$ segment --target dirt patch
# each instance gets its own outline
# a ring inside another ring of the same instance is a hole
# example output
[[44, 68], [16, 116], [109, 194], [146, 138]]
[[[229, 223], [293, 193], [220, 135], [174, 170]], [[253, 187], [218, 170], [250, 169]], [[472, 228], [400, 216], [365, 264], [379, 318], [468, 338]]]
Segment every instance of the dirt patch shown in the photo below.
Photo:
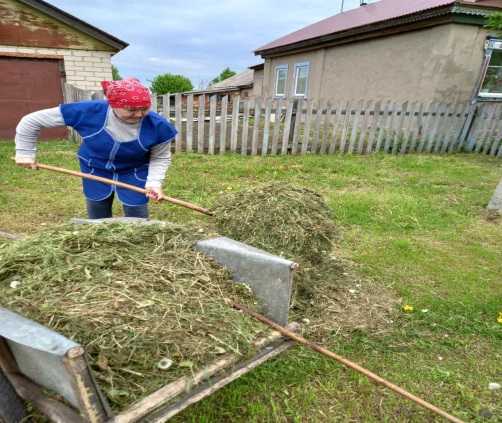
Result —
[[359, 269], [352, 262], [340, 258], [332, 253], [323, 263], [309, 266], [305, 263], [296, 277], [297, 294], [295, 295], [291, 311], [291, 318], [305, 322], [305, 333], [307, 337], [321, 343], [327, 342], [337, 336], [345, 336], [354, 331], [361, 331], [375, 335], [387, 332], [393, 327], [396, 312], [398, 308], [399, 300], [391, 290], [368, 278], [361, 277]]

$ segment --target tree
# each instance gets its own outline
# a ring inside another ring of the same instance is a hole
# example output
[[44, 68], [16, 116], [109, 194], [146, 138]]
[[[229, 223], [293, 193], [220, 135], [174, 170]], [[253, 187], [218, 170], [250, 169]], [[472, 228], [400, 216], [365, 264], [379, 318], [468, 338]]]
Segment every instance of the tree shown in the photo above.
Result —
[[212, 84], [214, 84], [222, 81], [226, 79], [235, 75], [236, 75], [236, 72], [232, 71], [229, 67], [227, 67], [220, 73], [218, 77], [217, 77], [212, 80]]
[[502, 34], [502, 13], [500, 12], [496, 12], [491, 14], [488, 16], [487, 24], [484, 26], [487, 28], [493, 30], [498, 34]]
[[157, 94], [160, 95], [168, 93], [175, 93], [193, 90], [193, 86], [189, 78], [184, 76], [167, 73], [165, 74], [158, 75], [151, 81], [151, 90]]
[[117, 67], [113, 65], [112, 66], [112, 79], [115, 80], [121, 80], [122, 78]]

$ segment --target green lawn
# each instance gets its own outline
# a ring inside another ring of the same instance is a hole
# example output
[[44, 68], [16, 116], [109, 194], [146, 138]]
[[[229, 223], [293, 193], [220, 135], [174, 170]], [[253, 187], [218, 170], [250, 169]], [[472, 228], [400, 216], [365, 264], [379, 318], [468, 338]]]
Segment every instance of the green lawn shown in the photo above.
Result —
[[[326, 346], [466, 421], [502, 421], [502, 390], [488, 391], [489, 382], [502, 383], [502, 325], [496, 320], [502, 309], [502, 221], [486, 221], [484, 210], [502, 174], [502, 161], [478, 155], [424, 156], [415, 155], [244, 157], [233, 155], [215, 156], [180, 154], [175, 156], [165, 186], [165, 194], [210, 207], [220, 193], [272, 180], [284, 180], [312, 188], [322, 193], [332, 209], [342, 234], [336, 247], [336, 254], [355, 263], [359, 275], [391, 290], [405, 303], [415, 307], [411, 314], [397, 309], [393, 328], [382, 333], [360, 330], [332, 335]], [[264, 365], [178, 416], [175, 421], [204, 422], [238, 421], [247, 422], [334, 422], [424, 422], [435, 421], [433, 416], [382, 388], [377, 387], [358, 374], [305, 349], [297, 348]], [[31, 233], [42, 227], [61, 223], [74, 216], [86, 216], [78, 179], [47, 172], [26, 170], [12, 165], [13, 144], [0, 142], [0, 231]], [[76, 169], [75, 146], [64, 142], [40, 143], [38, 160], [44, 163]], [[167, 204], [153, 204], [152, 218], [184, 222], [195, 219], [208, 222], [211, 218]]]

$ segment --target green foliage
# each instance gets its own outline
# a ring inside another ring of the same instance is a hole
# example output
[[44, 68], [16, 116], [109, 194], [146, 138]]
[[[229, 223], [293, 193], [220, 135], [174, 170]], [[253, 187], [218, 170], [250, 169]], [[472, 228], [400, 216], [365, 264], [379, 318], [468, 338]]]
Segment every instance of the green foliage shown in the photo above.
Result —
[[484, 26], [487, 28], [496, 31], [498, 34], [502, 34], [502, 12], [496, 12], [489, 15], [487, 24]]
[[116, 66], [112, 65], [112, 76], [113, 80], [121, 80], [122, 78], [122, 77], [119, 72], [118, 68]]
[[157, 75], [151, 82], [151, 87], [152, 91], [159, 95], [170, 93], [175, 93], [189, 91], [193, 90], [193, 86], [189, 78], [184, 76], [167, 73], [165, 74]]
[[214, 84], [222, 81], [235, 75], [236, 75], [236, 72], [232, 71], [229, 67], [227, 67], [215, 78], [212, 80], [212, 84]]

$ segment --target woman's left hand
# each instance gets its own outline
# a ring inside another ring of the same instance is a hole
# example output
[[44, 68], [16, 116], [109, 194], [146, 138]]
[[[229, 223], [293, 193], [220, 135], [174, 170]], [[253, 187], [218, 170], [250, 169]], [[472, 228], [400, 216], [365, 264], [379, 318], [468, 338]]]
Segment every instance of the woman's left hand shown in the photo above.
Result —
[[162, 188], [155, 188], [149, 187], [151, 188], [146, 188], [146, 196], [154, 200], [155, 201], [160, 201], [160, 200], [163, 196]]

